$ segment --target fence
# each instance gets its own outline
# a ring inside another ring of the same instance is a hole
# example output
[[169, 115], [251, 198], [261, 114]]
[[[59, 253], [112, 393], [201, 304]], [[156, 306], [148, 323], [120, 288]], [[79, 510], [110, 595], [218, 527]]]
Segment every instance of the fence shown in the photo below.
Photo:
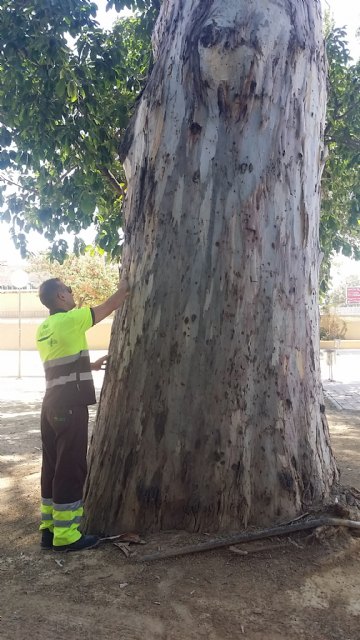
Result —
[[[0, 350], [33, 350], [35, 347], [35, 339], [37, 327], [47, 315], [46, 311], [40, 302], [37, 292], [21, 289], [14, 291], [0, 291]], [[110, 338], [112, 318], [108, 318], [91, 328], [87, 333], [89, 348], [95, 350], [107, 350]]]

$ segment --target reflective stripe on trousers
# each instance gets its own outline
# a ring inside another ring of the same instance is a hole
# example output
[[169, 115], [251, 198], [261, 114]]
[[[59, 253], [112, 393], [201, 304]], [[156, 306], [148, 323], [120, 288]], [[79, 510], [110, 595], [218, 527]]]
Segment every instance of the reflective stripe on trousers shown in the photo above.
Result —
[[53, 546], [59, 546], [68, 545], [73, 543], [80, 539], [81, 535], [79, 527], [83, 513], [83, 504], [81, 500], [71, 503], [60, 504], [54, 503], [49, 499], [42, 498], [41, 511], [41, 519], [40, 530], [49, 529], [53, 531], [54, 537], [53, 542]]
[[52, 499], [45, 498], [41, 498], [41, 505], [40, 509], [41, 513], [41, 523], [39, 528], [41, 531], [47, 529], [53, 532], [53, 503]]

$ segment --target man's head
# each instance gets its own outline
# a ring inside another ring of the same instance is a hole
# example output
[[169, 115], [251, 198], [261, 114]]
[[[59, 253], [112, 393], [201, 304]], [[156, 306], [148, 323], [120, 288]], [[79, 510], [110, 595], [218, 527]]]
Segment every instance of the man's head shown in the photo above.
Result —
[[43, 282], [40, 287], [39, 292], [40, 301], [51, 311], [59, 310], [68, 311], [76, 307], [74, 300], [71, 287], [66, 286], [59, 278], [52, 278]]

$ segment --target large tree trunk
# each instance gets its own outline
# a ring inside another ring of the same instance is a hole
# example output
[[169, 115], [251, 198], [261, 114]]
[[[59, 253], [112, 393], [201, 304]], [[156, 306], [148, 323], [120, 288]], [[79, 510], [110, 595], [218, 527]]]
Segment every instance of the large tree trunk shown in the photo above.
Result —
[[155, 67], [137, 110], [125, 164], [128, 181], [125, 263], [130, 273], [131, 294], [125, 308], [116, 317], [110, 346], [111, 360], [104, 386], [91, 451], [87, 493], [88, 529], [110, 532], [132, 529], [186, 528], [191, 531], [237, 529], [293, 516], [325, 497], [338, 474], [330, 446], [320, 380], [318, 338], [319, 201], [325, 97], [325, 64], [319, 0], [165, 0], [155, 34]]

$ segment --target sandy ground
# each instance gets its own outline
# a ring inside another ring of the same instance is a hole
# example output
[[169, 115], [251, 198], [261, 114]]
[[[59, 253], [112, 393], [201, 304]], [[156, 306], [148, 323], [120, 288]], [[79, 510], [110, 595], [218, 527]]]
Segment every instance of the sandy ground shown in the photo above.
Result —
[[[247, 545], [248, 555], [237, 555], [228, 549], [152, 563], [136, 562], [110, 543], [95, 550], [74, 554], [59, 554], [39, 551], [38, 516], [40, 453], [39, 421], [41, 389], [36, 392], [23, 386], [20, 396], [9, 383], [8, 394], [2, 395], [0, 414], [0, 498], [1, 520], [0, 554], [0, 637], [4, 640], [67, 640], [78, 639], [135, 640], [228, 640], [232, 639], [263, 640], [360, 640], [360, 540], [341, 530], [324, 531], [319, 537], [306, 533], [288, 538]], [[360, 414], [329, 411], [333, 444], [342, 473], [343, 484], [360, 488]], [[171, 532], [146, 538], [147, 546], [134, 548], [138, 554], [196, 540], [184, 533]]]

